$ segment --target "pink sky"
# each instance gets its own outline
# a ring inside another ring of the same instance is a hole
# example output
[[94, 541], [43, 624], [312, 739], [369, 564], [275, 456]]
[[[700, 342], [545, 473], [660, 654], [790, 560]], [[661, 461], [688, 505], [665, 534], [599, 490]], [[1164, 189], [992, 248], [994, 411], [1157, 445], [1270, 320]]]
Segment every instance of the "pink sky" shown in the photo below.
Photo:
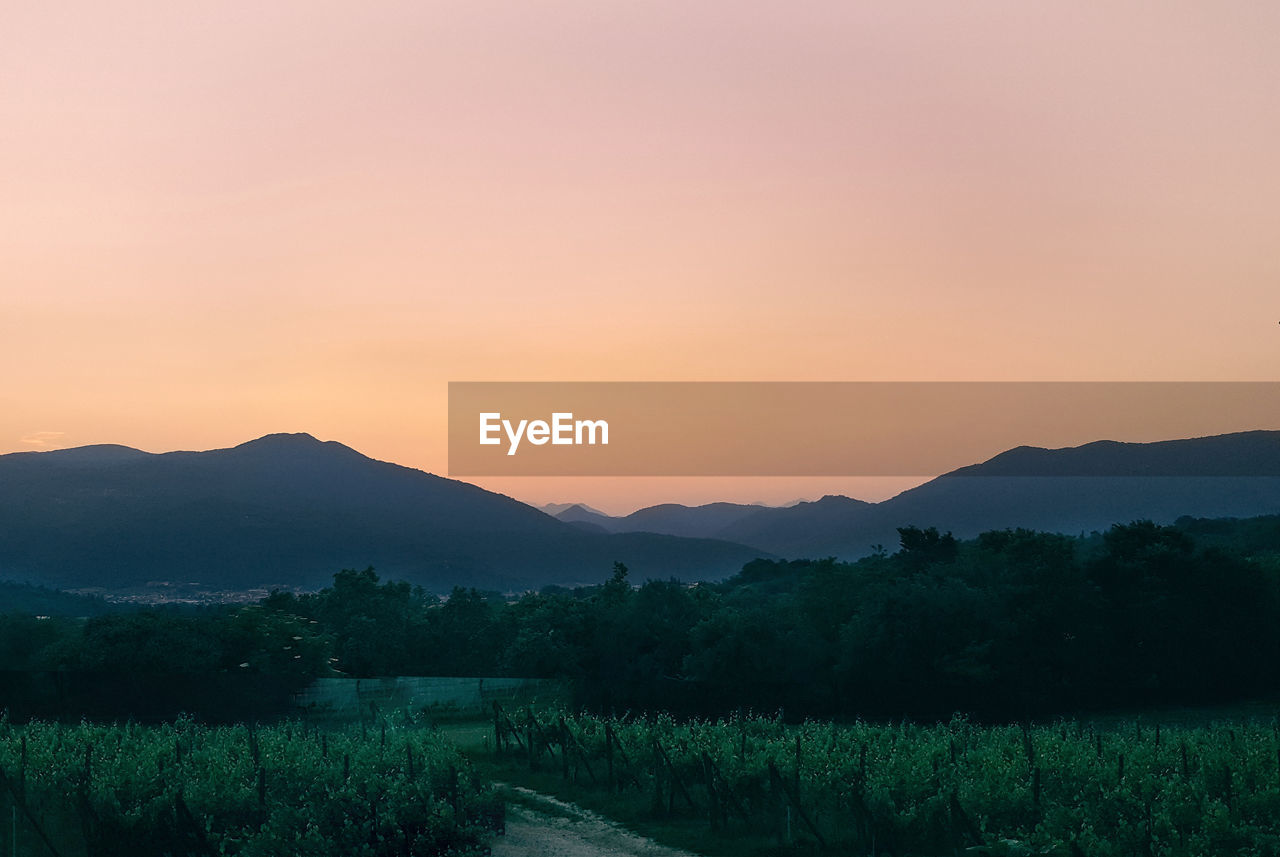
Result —
[[[1262, 2], [964, 3], [468, 3], [93, 3], [16, 5], [0, 15], [0, 362], [0, 452], [114, 441], [154, 451], [228, 446], [271, 431], [307, 431], [380, 458], [443, 473], [448, 380], [1274, 380], [1280, 349], [1280, 167], [1280, 5]], [[775, 480], [480, 480], [481, 484], [534, 501], [581, 500], [619, 512], [657, 500], [787, 500], [839, 490], [874, 499], [899, 487]]]

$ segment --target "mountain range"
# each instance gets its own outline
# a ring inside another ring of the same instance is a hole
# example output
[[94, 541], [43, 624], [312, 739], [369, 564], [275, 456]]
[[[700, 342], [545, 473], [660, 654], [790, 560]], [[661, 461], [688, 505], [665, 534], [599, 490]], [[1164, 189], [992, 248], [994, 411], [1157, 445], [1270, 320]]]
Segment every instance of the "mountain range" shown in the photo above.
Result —
[[324, 586], [339, 569], [374, 566], [381, 575], [443, 592], [456, 585], [503, 591], [603, 581], [617, 560], [631, 567], [633, 580], [676, 577], [689, 581], [724, 578], [755, 557], [861, 557], [878, 545], [894, 550], [900, 526], [936, 527], [964, 538], [992, 528], [1021, 527], [1077, 534], [1140, 518], [1169, 522], [1181, 516], [1243, 517], [1280, 512], [1280, 431], [1246, 433], [1146, 444], [1096, 443], [1058, 451], [1021, 447], [951, 473], [877, 504], [834, 495], [786, 507], [716, 503], [694, 507], [665, 504], [615, 518], [575, 504], [553, 515], [476, 486], [367, 457], [344, 445], [303, 434], [274, 434], [227, 449], [156, 454], [114, 445], [0, 455], [0, 578], [79, 589], [130, 590], [155, 582], [194, 584], [213, 590]]
[[119, 445], [0, 455], [0, 578], [71, 588], [130, 589], [158, 581], [192, 583], [218, 590], [272, 586], [315, 588], [325, 585], [338, 569], [372, 566], [384, 577], [406, 580], [445, 593], [455, 584], [515, 592], [547, 583], [595, 583], [609, 578], [614, 561], [626, 563], [640, 580], [650, 577], [716, 578], [731, 574], [761, 551], [722, 541], [642, 533], [610, 534], [585, 532], [513, 499], [469, 484], [369, 458], [335, 441], [322, 442], [307, 434], [274, 434], [224, 450], [151, 454]]
[[785, 557], [836, 557], [853, 559], [870, 553], [877, 544], [892, 550], [898, 545], [898, 526], [931, 526], [967, 538], [987, 530], [1020, 527], [1074, 534], [1106, 529], [1113, 523], [1144, 519], [1168, 523], [1179, 517], [1246, 517], [1280, 512], [1280, 431], [1254, 431], [1200, 438], [1144, 443], [1097, 442], [1064, 449], [1017, 447], [979, 464], [964, 467], [876, 504], [836, 495], [779, 509], [722, 503], [691, 507], [669, 504], [642, 509], [624, 517], [609, 517], [573, 506], [557, 514], [560, 519], [599, 533], [648, 532], [723, 539]]

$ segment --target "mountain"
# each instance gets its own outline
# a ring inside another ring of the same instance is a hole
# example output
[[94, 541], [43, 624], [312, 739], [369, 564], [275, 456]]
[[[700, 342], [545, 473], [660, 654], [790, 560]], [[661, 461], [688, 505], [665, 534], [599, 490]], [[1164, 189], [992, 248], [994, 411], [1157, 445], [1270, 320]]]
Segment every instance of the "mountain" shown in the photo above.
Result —
[[69, 587], [131, 588], [153, 581], [197, 582], [221, 589], [279, 585], [312, 588], [326, 584], [337, 569], [374, 566], [383, 577], [409, 580], [436, 592], [456, 585], [503, 590], [600, 581], [609, 577], [614, 560], [628, 564], [635, 580], [676, 576], [691, 580], [725, 577], [762, 552], [726, 542], [655, 535], [591, 533], [559, 521], [519, 501], [461, 482], [369, 458], [344, 445], [303, 434], [275, 434], [223, 450], [152, 454], [124, 447], [108, 446], [0, 455], [0, 578]]
[[618, 520], [595, 510], [583, 504], [575, 504], [567, 507], [555, 515], [557, 519], [589, 530], [603, 532], [619, 532], [623, 530], [614, 523]]
[[563, 513], [572, 509], [580, 509], [591, 514], [604, 516], [605, 513], [585, 504], [577, 503], [550, 503], [537, 507], [543, 512], [554, 517], [558, 517]]
[[1201, 518], [1252, 517], [1280, 512], [1280, 432], [1261, 431], [1141, 444], [1104, 441], [1064, 449], [1016, 448], [977, 465], [961, 468], [876, 505], [875, 514], [857, 523], [839, 542], [846, 553], [858, 550], [857, 538], [878, 532], [881, 544], [897, 544], [883, 540], [904, 523], [950, 529], [957, 537], [969, 537], [992, 528], [1023, 527], [1071, 534], [1106, 529], [1113, 523], [1145, 519], [1167, 524], [1184, 515]]
[[892, 550], [898, 545], [898, 526], [935, 527], [966, 539], [987, 530], [1017, 527], [1073, 534], [1107, 529], [1114, 523], [1145, 519], [1167, 524], [1184, 515], [1203, 518], [1248, 517], [1280, 512], [1280, 432], [1248, 432], [1210, 437], [1139, 444], [1104, 441], [1059, 450], [1019, 447], [976, 465], [961, 468], [880, 503], [849, 507], [842, 513], [820, 515], [812, 503], [789, 510], [765, 510], [750, 521], [755, 531], [737, 528], [724, 531], [722, 535], [779, 555], [858, 558], [878, 544]]
[[622, 519], [628, 529], [692, 537], [723, 531], [760, 511], [763, 507], [723, 502], [691, 507], [675, 504], [666, 504], [640, 509]]
[[1078, 534], [1137, 519], [1249, 517], [1280, 512], [1280, 432], [1251, 432], [1147, 444], [1095, 443], [1056, 451], [1021, 446], [876, 504], [835, 496], [780, 509], [721, 502], [692, 508], [668, 503], [616, 519], [575, 504], [554, 516], [477, 486], [374, 460], [336, 442], [322, 442], [306, 434], [270, 435], [229, 449], [156, 454], [110, 445], [0, 455], [0, 578], [72, 588], [128, 589], [159, 580], [225, 590], [273, 586], [320, 587], [340, 568], [374, 566], [384, 577], [408, 580], [436, 592], [457, 584], [504, 591], [602, 581], [618, 560], [630, 566], [633, 580], [674, 576], [688, 580], [723, 578], [758, 556], [857, 558], [878, 544], [894, 550], [900, 526], [936, 527], [962, 537], [1011, 526]]
[[664, 504], [643, 508], [624, 517], [611, 517], [580, 504], [565, 508], [556, 515], [560, 520], [612, 532], [645, 532], [696, 538], [721, 538], [717, 533], [759, 511], [763, 506], [719, 502], [693, 507], [677, 504]]
[[876, 508], [876, 504], [837, 495], [829, 495], [812, 502], [801, 502], [789, 507], [757, 509], [755, 513], [719, 530], [729, 541], [736, 535], [749, 538], [754, 547], [764, 543], [786, 546], [786, 551], [781, 555], [791, 557], [838, 555], [822, 548], [831, 541], [830, 536], [844, 533], [852, 521], [856, 521]]
[[[1064, 449], [1017, 447], [979, 464], [964, 467], [875, 505], [835, 495], [785, 508], [734, 507], [727, 503], [701, 507], [657, 506], [624, 517], [591, 521], [614, 532], [644, 529], [723, 539], [786, 557], [837, 557], [852, 559], [869, 553], [875, 544], [894, 550], [898, 543], [897, 527], [911, 525], [949, 530], [958, 537], [972, 537], [985, 530], [1021, 527], [1072, 534], [1106, 529], [1113, 523], [1144, 519], [1169, 523], [1184, 515], [1203, 518], [1248, 517], [1280, 512], [1280, 432], [1259, 431], [1143, 444], [1101, 441]], [[716, 519], [715, 506], [744, 512]]]
[[1146, 443], [1126, 443], [1104, 440], [1064, 449], [1051, 449], [1023, 446], [1002, 453], [983, 463], [958, 469], [947, 476], [1001, 476], [1108, 477], [1121, 476], [1178, 478], [1201, 477], [1280, 477], [1280, 431], [1250, 431], [1207, 437]]

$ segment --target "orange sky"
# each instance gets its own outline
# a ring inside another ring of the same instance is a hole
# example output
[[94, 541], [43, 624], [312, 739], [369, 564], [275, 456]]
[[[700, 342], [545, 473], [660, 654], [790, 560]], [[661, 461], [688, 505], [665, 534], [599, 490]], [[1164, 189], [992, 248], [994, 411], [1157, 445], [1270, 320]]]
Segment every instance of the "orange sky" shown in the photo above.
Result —
[[[0, 452], [114, 441], [154, 451], [228, 446], [271, 431], [307, 431], [391, 461], [444, 472], [448, 380], [1274, 380], [1280, 348], [1280, 168], [1280, 5], [1264, 2], [1071, 2], [719, 3], [308, 2], [9, 4], [0, 21]], [[528, 500], [583, 500], [616, 512], [656, 500], [787, 500], [839, 490], [873, 499], [897, 489], [841, 480], [525, 480], [477, 481]]]

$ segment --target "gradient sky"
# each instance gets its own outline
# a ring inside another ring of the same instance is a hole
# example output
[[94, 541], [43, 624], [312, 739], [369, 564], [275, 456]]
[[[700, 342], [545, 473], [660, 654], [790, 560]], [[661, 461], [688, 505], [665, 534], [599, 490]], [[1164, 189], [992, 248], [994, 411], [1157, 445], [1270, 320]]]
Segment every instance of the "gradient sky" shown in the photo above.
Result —
[[[223, 448], [272, 431], [305, 431], [395, 462], [444, 473], [447, 380], [1275, 380], [1280, 347], [1280, 4], [1269, 2], [807, 2], [336, 3], [162, 2], [6, 4], [0, 29], [0, 452], [111, 442], [152, 450]], [[619, 512], [656, 500], [785, 500], [839, 489], [875, 500], [894, 486], [806, 480], [577, 480], [476, 480], [530, 501], [581, 500]]]

